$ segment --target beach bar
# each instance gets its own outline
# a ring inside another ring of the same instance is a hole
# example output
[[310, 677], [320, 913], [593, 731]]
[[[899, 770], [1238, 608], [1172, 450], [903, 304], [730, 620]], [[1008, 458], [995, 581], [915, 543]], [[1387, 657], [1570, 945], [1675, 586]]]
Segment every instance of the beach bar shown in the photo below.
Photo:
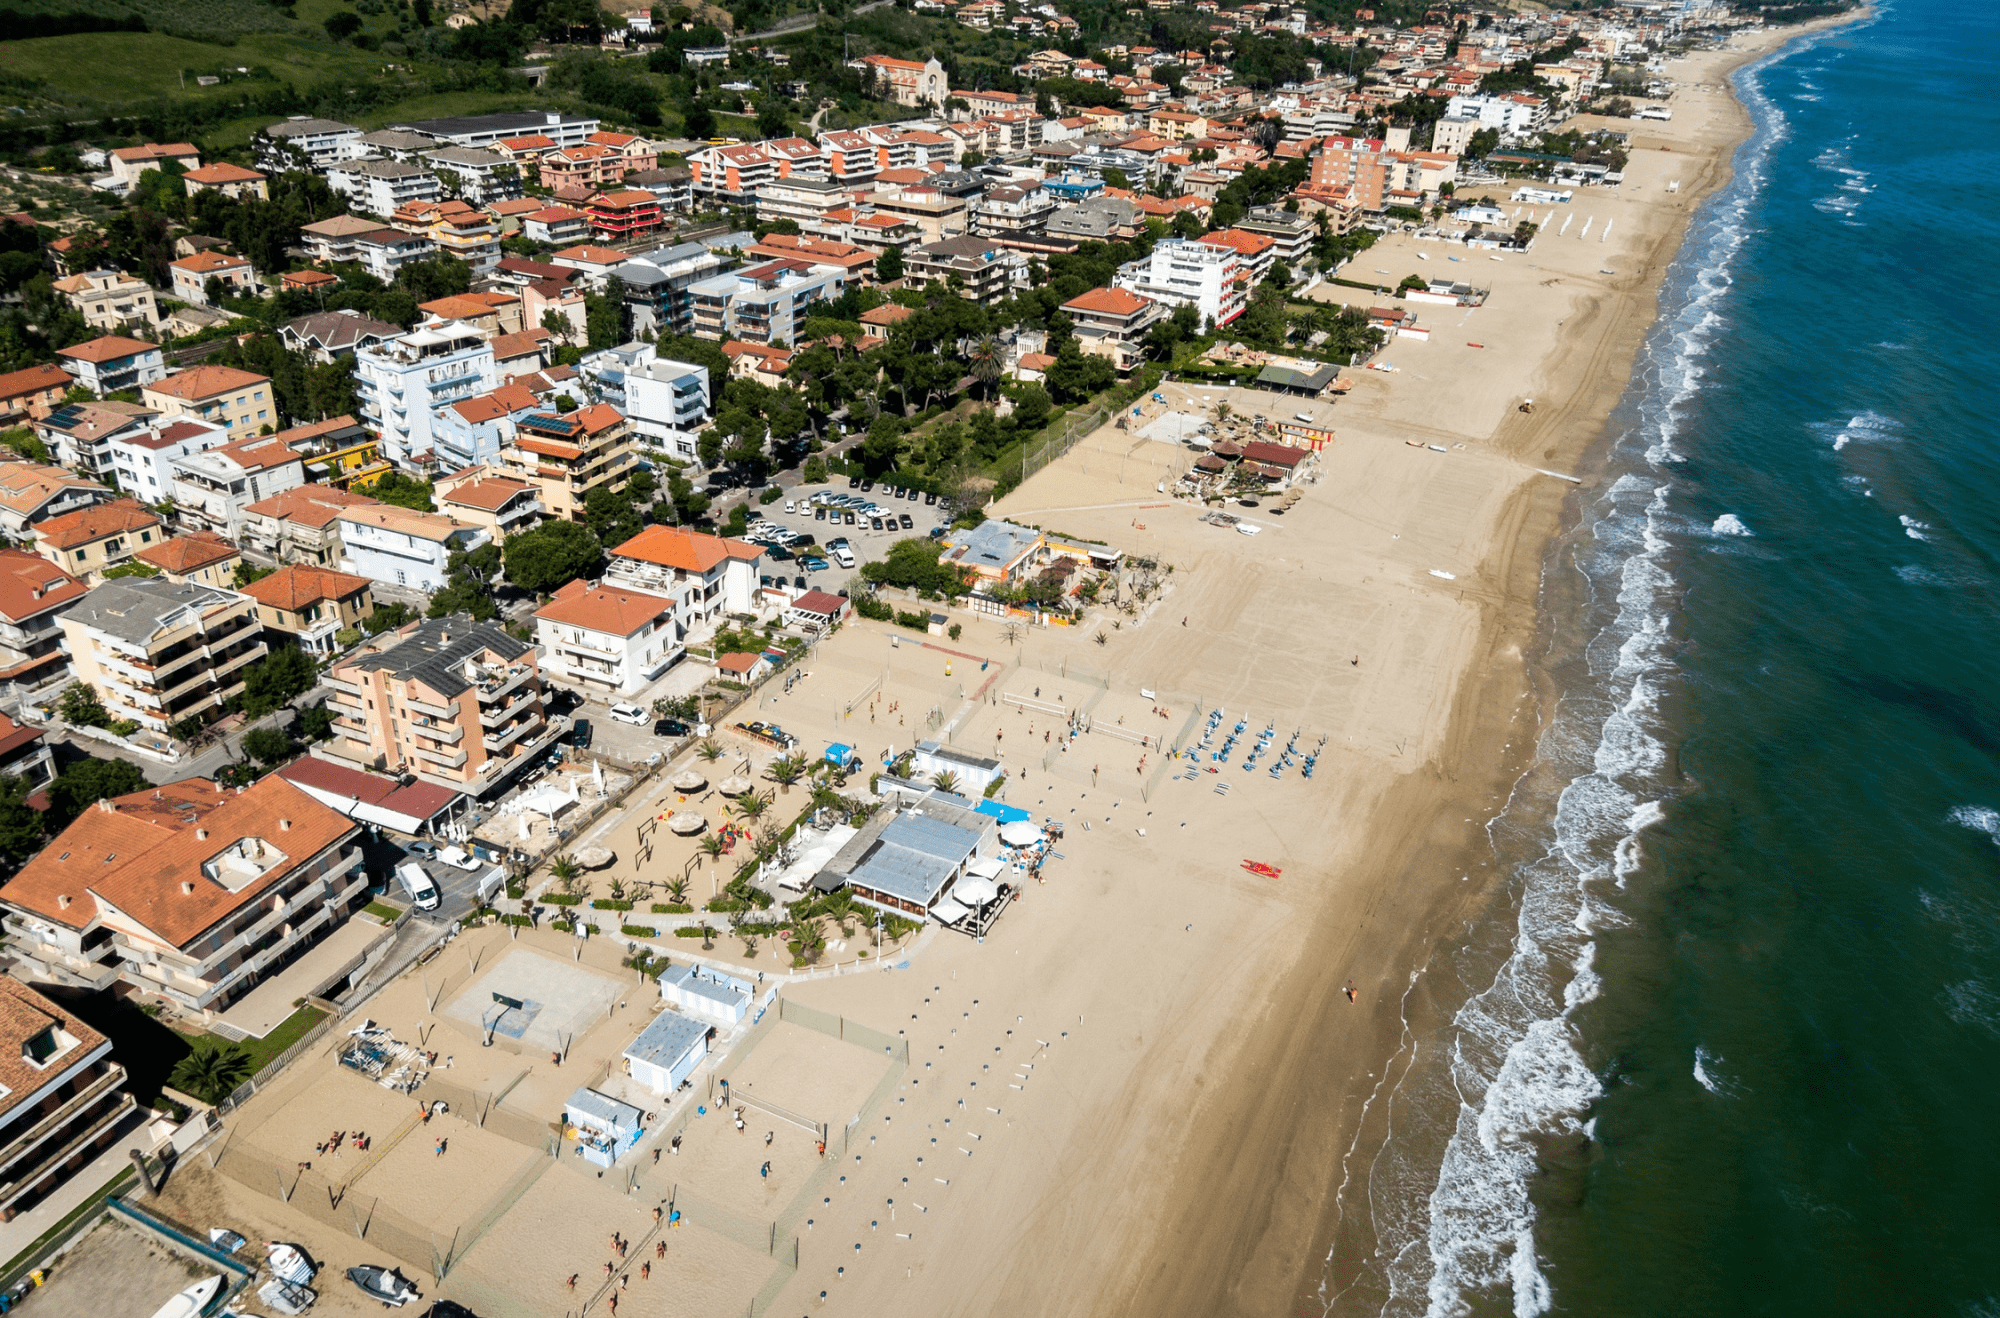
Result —
[[[623, 1053], [624, 1070], [633, 1080], [662, 1095], [671, 1094], [678, 1085], [688, 1077], [706, 1054], [714, 1029], [708, 1022], [672, 1011], [664, 1011], [646, 1026]], [[684, 969], [676, 965], [669, 973]]]
[[563, 1137], [575, 1141], [576, 1155], [602, 1168], [610, 1168], [621, 1154], [636, 1144], [640, 1136], [643, 1113], [636, 1107], [586, 1086], [575, 1091], [564, 1104]]

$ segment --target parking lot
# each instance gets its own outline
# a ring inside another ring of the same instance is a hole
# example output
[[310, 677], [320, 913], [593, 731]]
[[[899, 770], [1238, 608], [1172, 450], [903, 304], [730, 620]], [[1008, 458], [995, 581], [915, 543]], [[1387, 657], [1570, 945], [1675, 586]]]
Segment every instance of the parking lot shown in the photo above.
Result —
[[[875, 484], [872, 489], [848, 488], [847, 478], [837, 478], [830, 483], [786, 488], [783, 499], [766, 505], [753, 505], [753, 512], [760, 512], [766, 521], [814, 537], [815, 545], [804, 550], [803, 558], [817, 554], [827, 560], [827, 568], [810, 571], [799, 558], [788, 561], [767, 558], [764, 573], [789, 579], [803, 576], [808, 586], [836, 594], [846, 588], [861, 563], [884, 557], [890, 547], [899, 540], [924, 537], [935, 527], [948, 525], [949, 515], [941, 503], [927, 504], [923, 493], [896, 499], [885, 485]], [[844, 513], [838, 526], [832, 520], [836, 512], [829, 508], [825, 520], [815, 519], [812, 498], [821, 492], [862, 498], [877, 504], [884, 515], [909, 515], [912, 527], [874, 530], [858, 510], [853, 524], [847, 524]], [[856, 569], [841, 568], [825, 547], [842, 536], [847, 539], [856, 561]], [[794, 504], [794, 512], [784, 512], [787, 500]]]

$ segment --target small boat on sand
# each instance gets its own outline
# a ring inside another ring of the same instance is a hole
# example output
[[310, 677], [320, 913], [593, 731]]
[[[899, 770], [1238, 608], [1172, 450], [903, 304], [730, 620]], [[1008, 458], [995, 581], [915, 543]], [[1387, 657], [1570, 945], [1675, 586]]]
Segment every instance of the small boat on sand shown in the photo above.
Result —
[[224, 1278], [218, 1274], [192, 1284], [173, 1296], [153, 1314], [151, 1318], [198, 1318], [222, 1290]]
[[400, 1307], [419, 1298], [416, 1286], [400, 1276], [398, 1271], [373, 1265], [361, 1265], [347, 1269], [347, 1278], [371, 1298], [377, 1300], [386, 1307]]

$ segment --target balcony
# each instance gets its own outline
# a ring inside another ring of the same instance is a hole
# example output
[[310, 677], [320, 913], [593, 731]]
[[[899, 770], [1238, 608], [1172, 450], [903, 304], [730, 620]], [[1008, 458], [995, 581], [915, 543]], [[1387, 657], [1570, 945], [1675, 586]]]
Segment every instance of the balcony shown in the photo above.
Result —
[[426, 762], [456, 769], [463, 766], [469, 757], [464, 749], [449, 752], [417, 746], [410, 747], [412, 754]]
[[418, 735], [442, 742], [457, 744], [464, 735], [464, 728], [456, 723], [419, 723], [410, 725], [410, 731]]
[[503, 673], [495, 671], [492, 675], [483, 677], [478, 683], [478, 700], [482, 707], [498, 703], [507, 695], [535, 676], [537, 671], [529, 665], [516, 665]]
[[328, 676], [321, 679], [322, 683], [335, 691], [358, 697], [361, 693], [360, 685]]
[[489, 753], [498, 753], [519, 742], [526, 736], [546, 726], [545, 720], [532, 719], [516, 724], [502, 732], [488, 733], [482, 739], [482, 744]]
[[406, 709], [437, 718], [455, 720], [459, 712], [455, 706], [441, 705], [415, 698], [405, 697], [403, 703]]
[[327, 699], [326, 707], [338, 715], [344, 715], [353, 720], [365, 722], [365, 713], [358, 698], [343, 700], [336, 695]]
[[71, 1156], [95, 1139], [137, 1105], [131, 1094], [120, 1091], [111, 1107], [94, 1117], [71, 1137], [45, 1156], [31, 1169], [22, 1175], [0, 1186], [0, 1210], [10, 1206], [61, 1169]]
[[51, 1113], [36, 1122], [0, 1149], [0, 1168], [11, 1167], [41, 1143], [94, 1103], [123, 1084], [128, 1077], [123, 1065], [106, 1060], [103, 1072]]
[[505, 705], [481, 709], [481, 725], [489, 730], [506, 722], [535, 702], [537, 696], [529, 692]]

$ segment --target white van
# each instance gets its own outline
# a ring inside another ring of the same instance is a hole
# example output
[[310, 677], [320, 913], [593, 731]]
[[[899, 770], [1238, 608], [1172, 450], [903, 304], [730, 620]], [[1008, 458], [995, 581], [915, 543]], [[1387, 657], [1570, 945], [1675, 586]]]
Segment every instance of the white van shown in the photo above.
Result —
[[638, 726], [645, 726], [649, 721], [649, 717], [644, 709], [634, 704], [620, 703], [610, 707], [610, 716], [614, 719]]
[[856, 561], [852, 552], [846, 545], [830, 550], [836, 563], [842, 568], [851, 569], [855, 567]]
[[405, 863], [397, 867], [396, 873], [402, 887], [417, 908], [426, 911], [438, 909], [441, 904], [441, 895], [434, 881], [422, 866], [412, 863]]

